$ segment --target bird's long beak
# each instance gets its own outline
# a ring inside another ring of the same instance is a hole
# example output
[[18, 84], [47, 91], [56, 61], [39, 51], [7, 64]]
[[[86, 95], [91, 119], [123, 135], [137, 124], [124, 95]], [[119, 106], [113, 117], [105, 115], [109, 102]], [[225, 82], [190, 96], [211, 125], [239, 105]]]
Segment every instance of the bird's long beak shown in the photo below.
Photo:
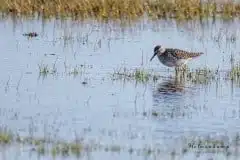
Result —
[[151, 57], [150, 61], [152, 61], [152, 60], [157, 54], [157, 52], [154, 52], [153, 56]]

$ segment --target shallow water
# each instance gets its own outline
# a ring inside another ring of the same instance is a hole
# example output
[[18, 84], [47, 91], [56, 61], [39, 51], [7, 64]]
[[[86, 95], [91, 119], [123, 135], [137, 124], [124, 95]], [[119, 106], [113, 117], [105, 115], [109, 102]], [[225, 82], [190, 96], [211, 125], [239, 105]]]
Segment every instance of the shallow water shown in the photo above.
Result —
[[[150, 64], [149, 60], [153, 53], [153, 49], [156, 44], [160, 44], [166, 47], [171, 47], [206, 53], [187, 65], [192, 69], [207, 67], [211, 69], [230, 70], [232, 65], [231, 56], [236, 61], [240, 59], [239, 32], [239, 20], [228, 21], [216, 20], [191, 21], [178, 23], [172, 20], [151, 21], [146, 19], [127, 25], [116, 22], [102, 23], [90, 20], [86, 21], [59, 20], [29, 19], [8, 17], [0, 21], [0, 29], [1, 35], [0, 39], [1, 53], [0, 66], [1, 70], [0, 79], [0, 92], [1, 100], [0, 115], [1, 125], [22, 136], [49, 137], [57, 139], [74, 141], [76, 134], [87, 142], [92, 141], [106, 145], [118, 145], [122, 147], [143, 148], [147, 146], [157, 146], [161, 151], [160, 155], [131, 154], [127, 151], [118, 153], [105, 152], [101, 150], [88, 153], [81, 158], [86, 159], [140, 159], [157, 159], [161, 156], [171, 160], [171, 152], [182, 148], [188, 145], [182, 138], [207, 137], [215, 139], [223, 139], [226, 144], [230, 145], [239, 129], [240, 105], [239, 101], [240, 93], [239, 84], [232, 81], [221, 79], [205, 84], [194, 83], [190, 81], [182, 82], [174, 78], [174, 69], [168, 68], [159, 63], [156, 57]], [[135, 81], [113, 80], [110, 75], [121, 67], [125, 67], [130, 70], [137, 68], [152, 69], [163, 77], [156, 82], [136, 83]], [[31, 154], [28, 146], [14, 145], [1, 150], [3, 159], [39, 159], [36, 153]], [[38, 73], [41, 64], [56, 68], [56, 73], [45, 76]], [[225, 155], [209, 153], [197, 157], [204, 159], [214, 157], [226, 158]], [[29, 39], [21, 34], [33, 31], [39, 33], [38, 37]], [[192, 159], [196, 156], [194, 152], [190, 152], [175, 159]], [[82, 74], [72, 75], [68, 74], [78, 64]], [[52, 159], [51, 154], [39, 158], [45, 159]], [[64, 159], [77, 159], [71, 156]], [[61, 155], [57, 158], [62, 159]]]

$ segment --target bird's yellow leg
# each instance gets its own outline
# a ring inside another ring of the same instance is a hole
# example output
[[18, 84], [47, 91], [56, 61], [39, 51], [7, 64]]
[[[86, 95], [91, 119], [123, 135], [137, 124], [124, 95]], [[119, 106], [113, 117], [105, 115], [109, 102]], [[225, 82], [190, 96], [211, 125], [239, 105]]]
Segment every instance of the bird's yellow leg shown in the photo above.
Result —
[[178, 76], [179, 71], [179, 67], [175, 67], [175, 76]]

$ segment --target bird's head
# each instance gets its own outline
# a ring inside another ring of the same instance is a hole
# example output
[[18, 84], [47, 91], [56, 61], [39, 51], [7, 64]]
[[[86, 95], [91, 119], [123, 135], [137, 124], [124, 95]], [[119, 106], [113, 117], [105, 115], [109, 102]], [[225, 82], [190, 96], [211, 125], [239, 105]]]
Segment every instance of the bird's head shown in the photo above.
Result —
[[154, 47], [154, 53], [150, 60], [151, 62], [152, 60], [156, 55], [160, 55], [166, 50], [160, 45], [158, 45]]

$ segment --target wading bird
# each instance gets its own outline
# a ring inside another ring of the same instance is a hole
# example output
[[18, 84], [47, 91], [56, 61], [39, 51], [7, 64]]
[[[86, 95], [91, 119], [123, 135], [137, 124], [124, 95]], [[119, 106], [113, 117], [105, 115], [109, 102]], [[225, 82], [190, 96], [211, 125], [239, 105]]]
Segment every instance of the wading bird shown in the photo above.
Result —
[[175, 71], [178, 71], [180, 67], [181, 67], [187, 64], [188, 61], [196, 57], [198, 57], [204, 53], [200, 52], [190, 52], [178, 49], [172, 48], [164, 48], [160, 45], [156, 45], [154, 49], [154, 53], [150, 60], [151, 61], [157, 55], [158, 58], [161, 63], [166, 66], [171, 67], [175, 67]]

